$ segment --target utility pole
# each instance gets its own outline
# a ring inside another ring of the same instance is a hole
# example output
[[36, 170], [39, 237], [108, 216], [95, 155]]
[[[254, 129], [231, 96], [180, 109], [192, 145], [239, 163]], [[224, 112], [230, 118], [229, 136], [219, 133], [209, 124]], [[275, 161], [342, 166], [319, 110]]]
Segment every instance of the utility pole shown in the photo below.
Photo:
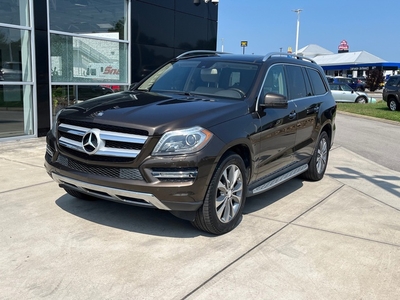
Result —
[[296, 36], [296, 40], [295, 53], [297, 56], [298, 48], [299, 33], [300, 21], [300, 12], [303, 10], [301, 9], [297, 9], [292, 11], [297, 13], [297, 25]]

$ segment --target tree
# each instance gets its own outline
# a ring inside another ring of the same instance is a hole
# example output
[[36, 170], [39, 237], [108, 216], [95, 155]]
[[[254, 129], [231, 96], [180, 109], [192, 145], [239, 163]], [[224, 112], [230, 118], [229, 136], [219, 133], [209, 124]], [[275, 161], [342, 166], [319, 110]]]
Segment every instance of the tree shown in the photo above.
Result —
[[384, 81], [383, 70], [375, 68], [376, 69], [374, 69], [367, 71], [367, 74], [366, 85], [369, 90], [373, 92], [374, 91], [379, 88]]

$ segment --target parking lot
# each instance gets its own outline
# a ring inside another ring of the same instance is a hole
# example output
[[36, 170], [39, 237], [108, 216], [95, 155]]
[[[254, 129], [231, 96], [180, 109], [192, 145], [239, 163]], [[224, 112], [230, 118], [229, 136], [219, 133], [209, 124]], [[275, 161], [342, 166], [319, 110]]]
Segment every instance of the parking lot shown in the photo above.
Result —
[[0, 143], [0, 277], [2, 299], [277, 299], [399, 299], [400, 292], [400, 173], [378, 165], [336, 144], [332, 150], [326, 175], [321, 182], [308, 182], [296, 178], [270, 191], [247, 200], [243, 220], [235, 230], [222, 236], [213, 236], [194, 229], [188, 222], [178, 219], [167, 212], [104, 201], [82, 201], [68, 195], [54, 183], [44, 170], [45, 138], [37, 138]]

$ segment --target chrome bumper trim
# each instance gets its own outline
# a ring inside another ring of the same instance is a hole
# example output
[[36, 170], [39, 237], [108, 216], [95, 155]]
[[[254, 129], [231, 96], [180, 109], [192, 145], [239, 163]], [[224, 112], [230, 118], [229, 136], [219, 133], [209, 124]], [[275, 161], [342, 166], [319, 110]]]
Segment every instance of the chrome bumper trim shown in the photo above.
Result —
[[[54, 173], [50, 174], [54, 180], [58, 183], [70, 188], [78, 191], [82, 193], [103, 199], [108, 200], [141, 206], [155, 207], [162, 210], [171, 210], [166, 206], [158, 199], [152, 194], [119, 189], [102, 186], [89, 183], [77, 180]], [[137, 201], [136, 203], [134, 199], [139, 199], [145, 201], [145, 203]], [[125, 199], [125, 198], [130, 198], [133, 200]]]

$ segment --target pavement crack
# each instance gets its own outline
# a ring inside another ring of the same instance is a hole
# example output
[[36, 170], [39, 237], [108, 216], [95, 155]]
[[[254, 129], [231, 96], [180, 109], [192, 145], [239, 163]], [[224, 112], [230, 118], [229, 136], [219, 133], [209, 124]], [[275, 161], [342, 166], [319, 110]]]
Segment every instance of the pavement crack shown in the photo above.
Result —
[[51, 183], [54, 183], [54, 181], [50, 180], [45, 182], [44, 182], [31, 185], [29, 185], [13, 189], [2, 191], [0, 191], [0, 195], [3, 194], [4, 194], [20, 190], [28, 189], [29, 188], [43, 185]]
[[400, 245], [395, 244], [386, 242], [380, 241], [375, 240], [362, 237], [349, 234], [342, 233], [324, 229], [318, 228], [313, 227], [304, 225], [297, 224], [293, 224], [291, 225], [314, 230], [333, 234], [347, 237], [354, 238], [366, 241], [371, 242], [392, 246], [399, 248], [400, 248]]
[[298, 216], [291, 221], [287, 223], [278, 230], [271, 234], [238, 257], [217, 272], [212, 276], [206, 280], [201, 284], [183, 297], [182, 299], [186, 299], [202, 288], [204, 286], [219, 275], [252, 252], [267, 241], [282, 231], [289, 226], [295, 221], [302, 216], [322, 203], [345, 186], [344, 183], [340, 186], [315, 204], [303, 212]]

